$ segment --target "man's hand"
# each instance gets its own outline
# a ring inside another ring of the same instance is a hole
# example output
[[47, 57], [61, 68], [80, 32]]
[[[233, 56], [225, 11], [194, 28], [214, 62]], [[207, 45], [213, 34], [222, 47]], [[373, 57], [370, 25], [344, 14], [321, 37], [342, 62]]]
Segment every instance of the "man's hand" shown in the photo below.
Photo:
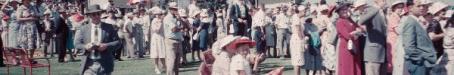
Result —
[[107, 45], [103, 43], [101, 43], [100, 45], [99, 43], [97, 50], [103, 52], [101, 51], [105, 51], [107, 49]]

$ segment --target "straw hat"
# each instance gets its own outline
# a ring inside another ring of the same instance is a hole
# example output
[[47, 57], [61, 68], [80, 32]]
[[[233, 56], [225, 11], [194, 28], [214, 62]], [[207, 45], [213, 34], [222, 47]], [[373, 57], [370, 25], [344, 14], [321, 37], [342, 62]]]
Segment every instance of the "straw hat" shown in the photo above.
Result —
[[169, 8], [178, 9], [177, 4], [176, 2], [170, 2], [169, 4]]
[[317, 8], [318, 10], [316, 11], [320, 12], [326, 10], [328, 11], [329, 9], [328, 5], [321, 5]]
[[367, 4], [367, 1], [365, 0], [356, 0], [353, 5], [354, 8], [356, 9], [361, 6], [363, 6]]
[[161, 9], [154, 9], [156, 10], [151, 10], [153, 11], [152, 14], [163, 14], [165, 12]]
[[297, 10], [299, 11], [303, 11], [307, 8], [305, 6], [301, 5], [299, 6], [298, 6]]
[[390, 6], [391, 7], [393, 7], [398, 4], [404, 4], [408, 1], [404, 0], [397, 0], [393, 2]]
[[436, 13], [441, 11], [441, 10], [446, 8], [449, 6], [447, 4], [440, 2], [436, 2], [434, 3], [429, 7], [429, 11], [428, 12], [432, 14], [436, 14]]

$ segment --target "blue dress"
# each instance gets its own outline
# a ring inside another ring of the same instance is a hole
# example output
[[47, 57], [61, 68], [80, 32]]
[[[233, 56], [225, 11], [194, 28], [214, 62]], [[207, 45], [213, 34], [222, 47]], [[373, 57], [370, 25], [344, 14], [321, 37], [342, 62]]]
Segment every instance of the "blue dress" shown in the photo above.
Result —
[[199, 32], [199, 48], [203, 51], [207, 49], [207, 47], [208, 43], [207, 45], [208, 37], [208, 31], [210, 23], [202, 23], [201, 26], [201, 30]]
[[16, 15], [15, 14], [16, 11], [14, 10], [10, 10], [6, 13], [10, 16], [10, 20], [8, 22], [9, 26], [8, 24], [8, 45], [5, 45], [8, 47], [19, 48], [18, 39], [17, 37], [19, 36], [18, 33], [19, 35], [20, 26], [16, 23], [18, 23], [16, 19], [17, 19]]
[[276, 41], [276, 32], [274, 26], [275, 25], [268, 25], [266, 26], [265, 27], [265, 37], [266, 41], [265, 39], [266, 45], [266, 46], [271, 47], [275, 47], [276, 43], [275, 39]]
[[[68, 35], [66, 39], [66, 44], [67, 42], [66, 47], [68, 49], [73, 49], [74, 47], [74, 31], [72, 30], [68, 30]], [[73, 25], [72, 24], [69, 20], [68, 18], [67, 22], [68, 28], [72, 28]]]
[[307, 41], [309, 46], [304, 53], [305, 64], [303, 66], [304, 69], [311, 70], [321, 70], [323, 66], [322, 65], [322, 60], [320, 48], [321, 44], [320, 41], [320, 37], [318, 31], [318, 27], [311, 23], [306, 23], [304, 27], [305, 27], [305, 35], [310, 36], [309, 41]]

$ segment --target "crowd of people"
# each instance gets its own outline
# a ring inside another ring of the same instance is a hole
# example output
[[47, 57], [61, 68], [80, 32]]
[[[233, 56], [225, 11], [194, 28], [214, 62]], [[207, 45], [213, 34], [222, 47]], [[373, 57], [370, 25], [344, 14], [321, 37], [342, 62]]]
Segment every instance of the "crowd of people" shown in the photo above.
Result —
[[[312, 75], [448, 75], [454, 75], [454, 19], [453, 10], [449, 9], [449, 5], [440, 1], [426, 0], [396, 0], [389, 2], [382, 0], [375, 0], [371, 3], [366, 0], [340, 1], [333, 5], [328, 4], [323, 0], [315, 4], [307, 3], [284, 3], [275, 7], [266, 7], [262, 4], [247, 0], [228, 0], [198, 3], [198, 0], [192, 0], [188, 6], [180, 6], [175, 2], [165, 2], [147, 8], [144, 2], [131, 3], [132, 8], [117, 8], [111, 0], [105, 7], [96, 4], [85, 7], [80, 3], [60, 3], [49, 0], [10, 0], [2, 4], [0, 16], [1, 20], [1, 41], [2, 47], [18, 48], [27, 50], [30, 58], [37, 56], [36, 52], [43, 52], [44, 57], [54, 57], [53, 54], [58, 54], [58, 62], [74, 61], [77, 56], [82, 60], [80, 75], [110, 75], [114, 70], [114, 60], [123, 61], [123, 58], [133, 59], [152, 58], [154, 66], [154, 73], [159, 74], [163, 72], [168, 75], [178, 75], [178, 68], [190, 62], [201, 62], [199, 69], [200, 75], [255, 75], [261, 72], [260, 64], [268, 58], [290, 59], [295, 75], [307, 74]], [[278, 75], [282, 74], [283, 67], [277, 68], [267, 74]], [[193, 60], [187, 60], [187, 55], [191, 56]]]

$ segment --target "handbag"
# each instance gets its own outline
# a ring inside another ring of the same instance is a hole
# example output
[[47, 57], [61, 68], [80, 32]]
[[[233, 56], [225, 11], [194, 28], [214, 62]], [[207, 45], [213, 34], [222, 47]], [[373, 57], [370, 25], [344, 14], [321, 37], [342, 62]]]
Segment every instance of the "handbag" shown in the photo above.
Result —
[[192, 39], [197, 41], [198, 39], [199, 41], [199, 33], [198, 32], [196, 33], [192, 36]]
[[352, 40], [348, 40], [347, 49], [351, 52], [356, 53], [355, 50], [355, 48]]

